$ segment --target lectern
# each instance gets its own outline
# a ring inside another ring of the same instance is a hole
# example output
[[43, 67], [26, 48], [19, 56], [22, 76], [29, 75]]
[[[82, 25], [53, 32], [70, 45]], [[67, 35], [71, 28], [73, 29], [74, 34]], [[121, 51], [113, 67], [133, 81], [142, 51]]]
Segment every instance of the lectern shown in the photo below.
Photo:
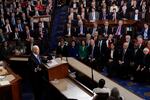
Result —
[[4, 76], [4, 78], [0, 80], [0, 100], [21, 100], [21, 94], [20, 87], [21, 77], [15, 74], [9, 67], [9, 65], [8, 67], [5, 63], [4, 66], [6, 68], [7, 72], [6, 74], [1, 75], [1, 77]]
[[46, 69], [47, 67], [49, 81], [51, 81], [57, 79], [62, 79], [67, 77], [68, 75], [68, 63], [66, 61], [59, 59], [61, 58], [57, 58], [50, 61], [50, 62], [46, 64]]

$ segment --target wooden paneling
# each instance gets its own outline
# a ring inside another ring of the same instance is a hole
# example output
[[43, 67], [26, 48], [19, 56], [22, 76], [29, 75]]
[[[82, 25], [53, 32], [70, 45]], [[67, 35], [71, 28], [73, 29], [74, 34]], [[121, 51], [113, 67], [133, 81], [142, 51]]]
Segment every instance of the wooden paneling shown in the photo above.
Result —
[[60, 79], [64, 78], [68, 76], [68, 64], [66, 63], [62, 64], [59, 64], [58, 66], [48, 69], [48, 72], [49, 80]]

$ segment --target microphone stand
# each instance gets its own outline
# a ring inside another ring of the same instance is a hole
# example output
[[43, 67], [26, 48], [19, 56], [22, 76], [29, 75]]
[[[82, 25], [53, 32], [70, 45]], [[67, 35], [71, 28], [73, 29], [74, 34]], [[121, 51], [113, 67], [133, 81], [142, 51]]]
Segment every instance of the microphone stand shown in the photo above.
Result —
[[90, 57], [91, 69], [91, 74], [92, 82], [94, 80], [93, 73], [93, 57]]

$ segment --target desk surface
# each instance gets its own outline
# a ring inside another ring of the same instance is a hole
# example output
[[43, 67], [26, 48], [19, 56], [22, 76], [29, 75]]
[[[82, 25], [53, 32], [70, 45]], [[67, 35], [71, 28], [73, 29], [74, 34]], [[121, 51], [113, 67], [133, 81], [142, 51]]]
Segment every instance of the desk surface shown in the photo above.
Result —
[[[121, 96], [124, 96], [125, 98], [125, 100], [143, 100], [143, 99], [130, 91], [118, 84], [105, 76], [94, 70], [93, 71], [93, 77], [94, 81], [98, 82], [99, 80], [99, 79], [103, 78], [106, 82], [106, 87], [110, 88], [111, 90], [113, 87], [117, 87], [119, 89]], [[87, 77], [92, 78], [91, 72], [91, 68], [90, 67], [75, 59], [71, 57], [68, 57], [68, 61], [69, 65], [73, 67], [75, 69], [87, 76]]]
[[79, 87], [71, 80], [68, 78], [63, 78], [65, 79], [61, 79], [56, 81], [51, 81], [52, 85], [53, 85], [64, 95], [68, 98], [82, 100], [92, 100], [92, 97], [89, 95]]
[[[10, 85], [14, 84], [15, 83], [20, 80], [21, 78], [19, 75], [16, 74], [9, 68], [9, 66], [4, 62], [4, 65], [3, 66], [4, 68], [6, 68], [7, 71], [9, 72], [7, 73], [6, 78], [9, 78], [11, 81], [10, 81]], [[1, 85], [0, 87], [2, 87]], [[12, 78], [10, 79], [10, 78]], [[12, 79], [12, 80], [11, 79]]]
[[4, 79], [6, 80], [10, 80], [10, 84], [5, 85], [1, 86], [0, 87], [0, 92], [2, 93], [6, 90], [3, 88], [7, 87], [9, 87], [11, 88], [7, 91], [10, 91], [12, 97], [11, 100], [21, 100], [20, 84], [21, 77], [14, 73], [9, 67], [10, 66], [5, 63], [3, 66], [7, 69], [8, 73], [9, 74], [5, 77], [9, 79]]

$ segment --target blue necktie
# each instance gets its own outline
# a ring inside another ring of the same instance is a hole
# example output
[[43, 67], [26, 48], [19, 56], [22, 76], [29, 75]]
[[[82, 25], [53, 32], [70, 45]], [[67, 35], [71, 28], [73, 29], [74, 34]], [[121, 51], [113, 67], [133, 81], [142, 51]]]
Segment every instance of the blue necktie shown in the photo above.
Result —
[[39, 56], [37, 56], [37, 58], [40, 65], [41, 63], [41, 61]]

